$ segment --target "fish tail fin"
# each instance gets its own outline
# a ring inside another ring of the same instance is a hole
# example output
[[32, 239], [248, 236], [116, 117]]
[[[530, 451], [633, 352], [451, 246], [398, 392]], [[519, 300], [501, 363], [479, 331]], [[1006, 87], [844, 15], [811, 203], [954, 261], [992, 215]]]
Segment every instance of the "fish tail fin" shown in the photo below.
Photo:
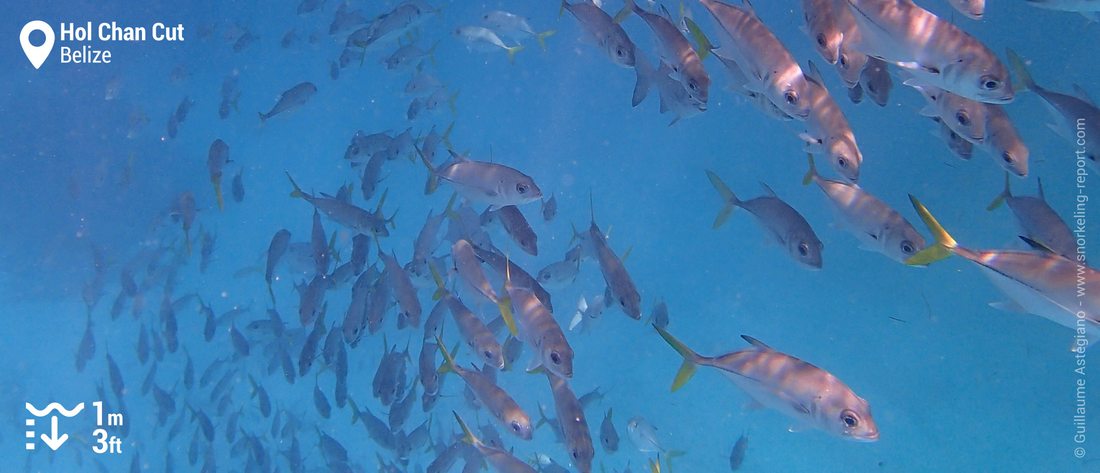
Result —
[[1011, 197], [1010, 182], [1010, 177], [1008, 172], [1005, 172], [1005, 181], [1004, 190], [994, 198], [992, 202], [987, 206], [986, 210], [989, 211], [995, 210], [1003, 204], [1007, 198]]
[[644, 101], [652, 84], [655, 73], [655, 69], [651, 68], [641, 55], [636, 55], [634, 68], [636, 72], [636, 83], [632, 97], [632, 106], [635, 107]]
[[818, 175], [816, 169], [815, 162], [812, 154], [807, 152], [808, 166], [808, 170], [804, 177], [802, 181], [802, 185], [809, 185], [814, 179]]
[[633, 0], [626, 0], [623, 7], [613, 18], [614, 23], [619, 24], [623, 22], [633, 11], [638, 10], [642, 10], [636, 6]]
[[459, 415], [456, 411], [452, 411], [455, 418], [463, 432], [462, 441], [467, 443], [471, 445], [477, 446], [481, 444], [481, 442], [475, 435], [468, 426]]
[[436, 291], [433, 293], [432, 300], [437, 301], [446, 296], [448, 292], [445, 286], [445, 282], [432, 262], [428, 261], [428, 266], [432, 277], [437, 287]]
[[445, 362], [438, 368], [438, 372], [442, 374], [455, 371], [455, 362], [453, 357], [449, 351], [446, 348], [440, 336], [436, 335], [436, 340]]
[[683, 20], [684, 25], [690, 33], [696, 44], [696, 52], [700, 60], [705, 60], [707, 56], [712, 51], [713, 46], [705, 34], [701, 29], [694, 21], [691, 17], [685, 16]]
[[1025, 90], [1034, 88], [1036, 84], [1030, 74], [1023, 59], [1011, 48], [1006, 48], [1006, 54], [1013, 70], [1015, 72], [1016, 80], [1013, 85], [1018, 88]]
[[675, 377], [671, 387], [671, 391], [676, 391], [688, 382], [695, 372], [697, 366], [696, 362], [701, 356], [692, 350], [661, 327], [654, 325], [654, 327], [662, 338], [680, 354], [683, 358], [683, 362]]
[[558, 14], [559, 18], [563, 15], [566, 8], [567, 8], [569, 4], [568, 4], [567, 0], [561, 0], [559, 8], [559, 12]]
[[509, 256], [506, 255], [505, 273], [505, 279], [501, 289], [501, 294], [496, 301], [501, 317], [510, 333], [513, 337], [518, 337], [518, 330], [516, 324], [514, 315], [511, 308], [511, 299], [507, 290], [511, 286], [510, 275], [510, 269], [511, 265]]
[[[442, 141], [448, 149], [453, 149], [453, 145], [450, 140], [450, 135], [453, 129], [455, 122], [453, 119], [444, 132], [442, 136]], [[455, 96], [457, 97], [458, 92], [456, 90]]]
[[289, 180], [293, 187], [293, 191], [290, 193], [290, 197], [295, 198], [304, 198], [305, 194], [300, 187], [292, 177], [289, 173], [289, 171], [284, 171]]
[[544, 51], [548, 50], [547, 49], [546, 43], [545, 39], [556, 34], [556, 30], [552, 30], [547, 30], [536, 34], [536, 39], [540, 47]]
[[507, 47], [506, 49], [508, 56], [509, 61], [514, 64], [515, 60], [515, 55], [524, 49], [524, 45], [515, 45], [517, 46]]
[[726, 222], [735, 208], [741, 202], [719, 176], [712, 171], [706, 169], [706, 173], [713, 187], [718, 191], [724, 202], [722, 209], [718, 213], [711, 228], [718, 228]]
[[936, 240], [936, 243], [927, 247], [905, 261], [906, 264], [913, 265], [927, 265], [950, 256], [952, 250], [957, 247], [957, 243], [947, 232], [932, 215], [928, 209], [915, 197], [910, 195], [910, 199], [915, 209]]
[[261, 126], [264, 124], [265, 124], [267, 117], [262, 112], [258, 112], [258, 114]]
[[414, 144], [414, 148], [421, 159], [421, 161], [428, 170], [428, 177], [425, 186], [424, 193], [427, 195], [434, 193], [439, 184], [437, 171], [422, 153], [418, 145]]
[[224, 210], [224, 200], [221, 187], [221, 180], [220, 176], [216, 176], [211, 178], [212, 183], [214, 188], [216, 199], [219, 211]]

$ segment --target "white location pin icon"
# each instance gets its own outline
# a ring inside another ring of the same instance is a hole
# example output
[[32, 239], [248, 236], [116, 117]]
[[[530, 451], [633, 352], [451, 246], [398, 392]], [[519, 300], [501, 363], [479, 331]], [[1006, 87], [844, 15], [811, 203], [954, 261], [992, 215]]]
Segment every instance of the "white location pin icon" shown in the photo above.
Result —
[[[39, 20], [35, 20], [27, 23], [22, 29], [20, 36], [20, 41], [22, 48], [31, 64], [38, 70], [48, 57], [52, 50], [55, 39], [55, 35], [53, 29], [46, 22]], [[39, 46], [32, 45], [30, 41], [30, 34], [35, 31], [41, 31], [45, 38], [44, 42]]]

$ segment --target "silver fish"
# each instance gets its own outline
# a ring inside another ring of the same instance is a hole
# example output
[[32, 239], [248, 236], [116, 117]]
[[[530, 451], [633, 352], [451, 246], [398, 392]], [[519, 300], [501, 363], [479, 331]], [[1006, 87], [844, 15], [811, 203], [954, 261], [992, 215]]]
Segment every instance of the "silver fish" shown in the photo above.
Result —
[[[1015, 52], [1009, 49], [1008, 57], [1018, 78], [1024, 89], [1035, 92], [1046, 104], [1056, 123], [1048, 125], [1056, 134], [1077, 145], [1076, 155], [1085, 158], [1096, 170], [1100, 170], [1100, 146], [1096, 137], [1100, 135], [1100, 107], [1079, 87], [1075, 87], [1075, 95], [1057, 93], [1039, 86], [1030, 75], [1024, 62]], [[1090, 3], [1094, 17], [1100, 22], [1100, 2], [1094, 1]], [[1082, 132], [1089, 137], [1082, 147], [1079, 142], [1079, 137]], [[1050, 3], [1032, 0], [1028, 2], [1036, 6]]]
[[489, 50], [502, 49], [506, 51], [510, 62], [514, 62], [515, 55], [524, 48], [522, 45], [509, 46], [504, 43], [495, 32], [487, 28], [479, 26], [463, 26], [456, 29], [454, 33], [457, 37], [467, 44], [468, 48], [472, 49], [476, 48]]
[[595, 453], [583, 408], [575, 395], [564, 378], [559, 377], [551, 371], [546, 371], [545, 373], [550, 384], [555, 404], [557, 416], [567, 450], [574, 467], [581, 473], [590, 473], [592, 469], [591, 463]]
[[974, 100], [990, 103], [1008, 103], [1014, 99], [1014, 91], [1006, 68], [991, 50], [975, 38], [950, 22], [942, 19], [912, 2], [889, 0], [846, 0], [860, 31], [860, 36], [854, 48], [869, 55], [900, 66], [922, 82]]
[[619, 438], [612, 419], [612, 409], [608, 408], [600, 427], [600, 441], [604, 451], [610, 454], [615, 452], [618, 450]]
[[442, 342], [437, 338], [437, 343], [445, 361], [444, 366], [440, 368], [442, 372], [453, 372], [463, 379], [477, 397], [478, 401], [511, 433], [523, 440], [530, 440], [534, 432], [529, 417], [510, 395], [480, 371], [466, 369], [455, 364], [454, 360]]
[[868, 442], [878, 441], [879, 431], [872, 417], [869, 404], [841, 381], [830, 373], [795, 357], [779, 352], [749, 336], [741, 335], [752, 347], [714, 357], [699, 355], [663, 329], [657, 328], [658, 333], [683, 357], [684, 361], [672, 385], [673, 392], [683, 386], [693, 375], [697, 365], [712, 367], [717, 369], [759, 404], [777, 411], [798, 422], [850, 440]]
[[1011, 191], [1008, 172], [1006, 172], [1004, 190], [988, 205], [987, 210], [994, 210], [1002, 204], [1007, 203], [1024, 235], [1035, 241], [1043, 244], [1055, 252], [1069, 259], [1077, 258], [1077, 242], [1069, 228], [1055, 210], [1046, 202], [1041, 179], [1038, 182], [1038, 196], [1014, 196]]
[[833, 207], [843, 219], [848, 230], [862, 242], [863, 248], [879, 252], [899, 262], [903, 262], [925, 248], [924, 239], [902, 215], [873, 195], [854, 184], [824, 179], [816, 172], [812, 156], [808, 156], [809, 169], [803, 181], [804, 185], [814, 182], [825, 193]]
[[[454, 415], [464, 433], [463, 441], [473, 446], [486, 462], [487, 462], [497, 471], [501, 473], [536, 473], [535, 469], [524, 461], [517, 458], [507, 451], [489, 446], [485, 444], [477, 438], [456, 412]], [[476, 467], [480, 470], [480, 464]]]
[[216, 199], [219, 210], [224, 209], [224, 203], [221, 186], [221, 182], [223, 174], [223, 167], [230, 162], [229, 155], [229, 147], [224, 141], [219, 138], [214, 140], [209, 148], [207, 164], [209, 174], [211, 182], [214, 188]]
[[822, 244], [804, 217], [774, 194], [768, 186], [764, 186], [767, 195], [744, 201], [738, 199], [735, 195], [716, 174], [708, 170], [707, 176], [724, 201], [724, 205], [716, 217], [713, 227], [717, 228], [726, 222], [735, 207], [742, 207], [752, 213], [763, 226], [772, 233], [777, 242], [785, 248], [790, 256], [806, 267], [812, 269], [820, 269], [822, 265]]
[[309, 82], [304, 82], [290, 88], [282, 93], [273, 108], [266, 113], [259, 112], [259, 117], [262, 123], [273, 116], [299, 108], [309, 101], [317, 93], [317, 87], [313, 84]]
[[857, 182], [862, 162], [862, 155], [850, 125], [844, 113], [828, 91], [815, 65], [810, 61], [806, 78], [810, 86], [803, 98], [810, 107], [810, 115], [805, 119], [806, 131], [799, 136], [806, 142], [805, 150], [810, 153], [826, 155], [832, 169], [852, 182]]
[[960, 246], [917, 199], [910, 196], [915, 208], [936, 239], [936, 243], [910, 259], [907, 263], [917, 265], [929, 264], [954, 254], [978, 265], [989, 278], [1009, 300], [992, 304], [996, 308], [1014, 312], [1034, 314], [1074, 330], [1078, 334], [1073, 349], [1083, 354], [1086, 346], [1100, 339], [1100, 297], [1096, 291], [1100, 290], [1100, 272], [1083, 265], [1084, 253], [1076, 253], [1073, 260], [1057, 254], [1041, 243], [1025, 238], [1035, 251], [995, 250], [973, 250]]
[[631, 1], [634, 12], [646, 22], [657, 38], [660, 50], [661, 63], [668, 65], [674, 77], [682, 86], [687, 93], [686, 102], [692, 104], [694, 108], [700, 111], [705, 111], [708, 100], [710, 79], [704, 68], [702, 61], [688, 40], [672, 21], [668, 11], [662, 6], [660, 15], [646, 11]]
[[554, 29], [540, 32], [536, 32], [530, 25], [527, 18], [507, 11], [494, 10], [482, 15], [482, 21], [495, 31], [518, 41], [521, 38], [529, 36], [535, 38], [542, 50], [546, 51], [546, 46], [545, 39], [555, 33]]
[[508, 205], [495, 210], [491, 210], [487, 209], [481, 216], [481, 221], [483, 225], [490, 222], [498, 222], [515, 243], [525, 252], [533, 256], [538, 256], [537, 235], [531, 227], [526, 219], [516, 206], [512, 205]]
[[721, 43], [729, 46], [718, 50], [725, 56], [734, 60], [749, 79], [745, 86], [751, 91], [762, 93], [786, 114], [798, 120], [804, 119], [809, 115], [810, 107], [804, 100], [807, 95], [808, 84], [800, 66], [787, 49], [747, 4], [743, 6], [735, 6], [715, 0], [700, 0], [721, 27], [729, 39]]
[[511, 167], [494, 163], [470, 160], [449, 150], [453, 159], [437, 169], [424, 159], [424, 163], [430, 172], [429, 179], [426, 189], [430, 194], [438, 185], [437, 181], [441, 179], [453, 185], [458, 193], [470, 202], [489, 204], [492, 210], [508, 205], [519, 205], [538, 200], [542, 197], [542, 192], [531, 177]]

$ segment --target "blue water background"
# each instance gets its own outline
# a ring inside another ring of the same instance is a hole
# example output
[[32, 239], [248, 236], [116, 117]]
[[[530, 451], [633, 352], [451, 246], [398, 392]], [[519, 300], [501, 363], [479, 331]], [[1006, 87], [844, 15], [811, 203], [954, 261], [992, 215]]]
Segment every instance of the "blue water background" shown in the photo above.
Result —
[[[328, 1], [321, 12], [298, 17], [294, 2], [161, 2], [119, 3], [69, 2], [12, 4], [1, 23], [0, 170], [0, 360], [2, 471], [92, 471], [97, 460], [109, 471], [125, 471], [138, 451], [147, 471], [163, 471], [167, 449], [182, 472], [194, 425], [168, 444], [151, 397], [137, 393], [147, 371], [135, 358], [137, 322], [128, 313], [112, 322], [107, 312], [118, 290], [118, 267], [148, 245], [179, 239], [179, 228], [163, 218], [179, 192], [193, 191], [201, 211], [195, 225], [218, 235], [212, 267], [200, 274], [197, 251], [179, 272], [176, 296], [196, 291], [221, 314], [235, 305], [252, 306], [244, 321], [262, 317], [269, 302], [260, 272], [234, 276], [240, 269], [259, 266], [272, 233], [286, 227], [298, 242], [309, 238], [311, 207], [290, 197], [284, 169], [308, 189], [331, 192], [356, 178], [342, 157], [352, 133], [454, 127], [451, 138], [457, 150], [519, 168], [558, 198], [559, 214], [551, 223], [540, 222], [536, 203], [522, 208], [539, 234], [540, 257], [525, 256], [498, 231], [493, 238], [532, 274], [567, 251], [573, 225], [588, 226], [590, 193], [596, 217], [619, 255], [631, 249], [626, 263], [641, 292], [646, 315], [660, 298], [668, 302], [672, 332], [705, 355], [745, 348], [744, 333], [831, 371], [870, 402], [882, 437], [876, 444], [850, 443], [817, 431], [789, 433], [789, 420], [774, 412], [745, 410], [748, 398], [716, 372], [704, 369], [681, 392], [668, 392], [680, 360], [648, 326], [611, 309], [586, 333], [568, 335], [578, 362], [571, 385], [579, 395], [600, 386], [608, 395], [586, 415], [595, 435], [605, 408], [612, 407], [623, 444], [612, 456], [597, 447], [596, 468], [642, 470], [647, 457], [627, 441], [625, 421], [638, 414], [656, 426], [665, 448], [687, 452], [672, 461], [673, 471], [726, 471], [730, 446], [743, 432], [751, 438], [744, 471], [887, 472], [958, 471], [1035, 472], [1096, 471], [1100, 463], [1073, 459], [1071, 331], [1037, 317], [1000, 312], [986, 304], [1003, 298], [974, 265], [955, 258], [926, 269], [912, 269], [865, 250], [835, 222], [819, 189], [799, 184], [806, 166], [795, 126], [771, 120], [722, 89], [726, 78], [713, 58], [706, 63], [713, 79], [709, 111], [671, 127], [653, 99], [632, 110], [633, 71], [615, 67], [551, 1], [455, 2], [422, 25], [419, 45], [439, 41], [432, 67], [450, 90], [460, 91], [455, 110], [408, 123], [403, 86], [411, 74], [387, 72], [379, 62], [395, 45], [369, 51], [364, 66], [351, 66], [334, 82], [327, 71], [343, 45], [326, 34], [336, 3]], [[1016, 226], [1006, 208], [989, 213], [984, 207], [1002, 188], [1003, 173], [979, 150], [969, 163], [954, 158], [918, 111], [924, 100], [897, 80], [889, 107], [849, 103], [835, 73], [825, 69], [825, 80], [851, 122], [864, 155], [861, 184], [919, 225], [905, 194], [920, 196], [961, 243], [976, 247], [1018, 247]], [[955, 16], [955, 21], [1000, 54], [1009, 46], [1028, 59], [1038, 82], [1063, 92], [1075, 83], [1100, 96], [1099, 28], [1077, 15], [1033, 9], [1019, 2], [992, 2], [982, 23]], [[67, 426], [74, 439], [55, 454], [23, 451], [23, 402], [92, 402], [97, 382], [107, 385], [106, 351], [119, 362], [127, 385], [130, 429], [120, 457], [88, 452], [90, 416]], [[111, 65], [60, 65], [55, 54], [40, 71], [29, 67], [15, 39], [26, 20], [184, 23], [189, 37], [181, 44], [113, 44]], [[742, 210], [718, 231], [710, 228], [720, 203], [703, 170], [712, 168], [742, 197], [757, 196], [763, 181], [807, 217], [825, 245], [824, 270], [813, 273], [795, 265]], [[238, 366], [261, 379], [277, 405], [298, 415], [307, 465], [322, 467], [314, 425], [339, 439], [363, 471], [374, 471], [377, 450], [345, 408], [322, 420], [312, 407], [313, 373], [290, 387], [280, 374], [263, 375], [266, 362], [255, 355]], [[1074, 202], [1072, 148], [1044, 126], [1050, 119], [1036, 95], [1024, 93], [1007, 108], [1031, 150], [1031, 177], [1013, 181], [1015, 191], [1032, 194], [1040, 176], [1050, 204], [1067, 218]], [[395, 233], [381, 243], [405, 262], [428, 209], [442, 210], [450, 192], [424, 196], [424, 166], [396, 160], [386, 166], [387, 212], [398, 210]], [[495, 8], [526, 15], [537, 30], [557, 29], [544, 53], [531, 41], [511, 65], [503, 52], [468, 51], [451, 32]], [[79, 375], [72, 363], [86, 323], [80, 288], [92, 276], [91, 246], [100, 246], [111, 264], [103, 297], [93, 311], [98, 351]], [[223, 187], [243, 165], [247, 198], [218, 212], [206, 171], [207, 149], [215, 137], [228, 142], [232, 160]], [[758, 13], [800, 60], [819, 60], [801, 30], [801, 10], [795, 2], [759, 2]], [[386, 410], [370, 396], [370, 382], [383, 342], [376, 334], [351, 352], [351, 397], [377, 414]], [[227, 332], [205, 344], [197, 312], [179, 313], [181, 338], [199, 371], [232, 350]], [[576, 284], [553, 292], [557, 319], [566, 325], [578, 300], [604, 291], [598, 268], [587, 261]], [[530, 413], [553, 402], [544, 379], [517, 371], [501, 375], [501, 382]], [[304, 108], [260, 126], [254, 112], [268, 110], [283, 90], [308, 79], [319, 91]], [[260, 434], [269, 455], [288, 446], [271, 441], [243, 375], [233, 393], [243, 408], [242, 430]], [[457, 378], [448, 379], [432, 432], [456, 430], [448, 411], [490, 422], [465, 405]], [[530, 444], [504, 437], [523, 459], [541, 451], [565, 463], [565, 451], [544, 427]], [[230, 71], [239, 71], [239, 112], [222, 121], [217, 115], [221, 81]], [[196, 102], [175, 140], [163, 140], [165, 121], [185, 95]], [[276, 285], [282, 317], [296, 327], [297, 297], [286, 280]], [[169, 390], [183, 368], [182, 351], [159, 364], [157, 385]], [[223, 33], [234, 23], [253, 31], [260, 40], [236, 54]], [[655, 51], [652, 33], [634, 16], [624, 26], [650, 58]], [[396, 331], [389, 313], [387, 339], [418, 353], [419, 331]], [[224, 442], [215, 442], [220, 469], [240, 471], [243, 463]], [[341, 318], [350, 292], [346, 288], [329, 294], [329, 321]], [[141, 320], [153, 328], [161, 293], [152, 289]], [[127, 118], [136, 109], [151, 121], [127, 140]], [[369, 16], [387, 11], [395, 2], [357, 2]], [[122, 85], [119, 99], [104, 102], [104, 87], [118, 77]], [[179, 386], [175, 400], [209, 404], [205, 393], [184, 393]], [[716, 28], [703, 8], [688, 4], [705, 31]], [[921, 3], [944, 17], [954, 13], [944, 0]], [[277, 43], [293, 27], [302, 39], [288, 50]], [[331, 398], [331, 374], [320, 374], [320, 384]], [[410, 472], [432, 460], [424, 454], [413, 458]], [[1100, 405], [1099, 389], [1090, 385], [1089, 405]], [[407, 426], [416, 426], [425, 416], [417, 407]], [[169, 79], [176, 66], [187, 71], [185, 79]], [[132, 180], [120, 183], [132, 156]], [[1100, 417], [1090, 410], [1088, 424], [1100, 426]], [[220, 441], [226, 419], [215, 418]], [[427, 313], [430, 291], [420, 291]], [[350, 235], [338, 230], [345, 249]]]

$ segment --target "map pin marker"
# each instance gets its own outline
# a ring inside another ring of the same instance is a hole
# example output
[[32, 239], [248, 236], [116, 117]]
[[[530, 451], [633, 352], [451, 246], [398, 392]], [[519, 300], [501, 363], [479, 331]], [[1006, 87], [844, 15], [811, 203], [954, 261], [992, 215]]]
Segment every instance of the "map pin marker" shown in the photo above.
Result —
[[[54, 44], [55, 36], [53, 29], [46, 22], [39, 20], [35, 20], [27, 23], [22, 29], [20, 36], [20, 41], [22, 48], [31, 64], [38, 70], [48, 57], [52, 50]], [[30, 41], [30, 34], [35, 31], [41, 31], [45, 37], [43, 44], [39, 46], [34, 46]]]

